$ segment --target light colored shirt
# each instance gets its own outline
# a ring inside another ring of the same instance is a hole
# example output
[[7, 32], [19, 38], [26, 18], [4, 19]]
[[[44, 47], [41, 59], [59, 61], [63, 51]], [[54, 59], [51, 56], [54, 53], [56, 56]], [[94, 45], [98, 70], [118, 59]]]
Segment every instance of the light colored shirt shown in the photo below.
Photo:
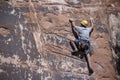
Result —
[[89, 41], [90, 33], [92, 30], [92, 28], [90, 27], [84, 28], [86, 27], [75, 26], [75, 30], [77, 30], [79, 34], [78, 35], [79, 40], [80, 39], [87, 40]]

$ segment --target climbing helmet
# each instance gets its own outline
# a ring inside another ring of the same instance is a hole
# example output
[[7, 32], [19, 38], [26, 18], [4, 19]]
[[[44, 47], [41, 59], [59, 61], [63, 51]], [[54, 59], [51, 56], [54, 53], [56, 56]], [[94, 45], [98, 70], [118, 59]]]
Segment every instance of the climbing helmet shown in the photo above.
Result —
[[83, 20], [79, 23], [81, 23], [81, 25], [86, 26], [88, 25], [88, 21], [87, 20]]

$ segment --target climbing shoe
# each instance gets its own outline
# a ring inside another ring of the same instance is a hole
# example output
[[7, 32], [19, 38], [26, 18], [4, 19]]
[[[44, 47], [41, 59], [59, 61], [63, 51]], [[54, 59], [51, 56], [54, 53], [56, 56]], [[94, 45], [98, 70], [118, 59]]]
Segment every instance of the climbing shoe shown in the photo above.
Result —
[[91, 76], [94, 72], [92, 68], [90, 68], [89, 71], [89, 76]]
[[76, 52], [71, 52], [71, 54], [75, 56], [79, 56], [79, 55], [78, 51], [74, 51]]

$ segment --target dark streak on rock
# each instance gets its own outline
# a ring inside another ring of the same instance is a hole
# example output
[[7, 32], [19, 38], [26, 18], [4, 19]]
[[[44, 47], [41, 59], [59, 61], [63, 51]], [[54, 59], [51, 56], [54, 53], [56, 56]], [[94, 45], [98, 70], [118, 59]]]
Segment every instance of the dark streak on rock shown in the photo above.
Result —
[[57, 15], [58, 13], [59, 8], [55, 6], [50, 7], [44, 6], [40, 6], [36, 8], [36, 10], [41, 11], [44, 13], [44, 17], [45, 16], [49, 13], [51, 13]]
[[104, 33], [102, 32], [108, 33], [108, 31], [104, 24], [103, 24], [98, 20], [97, 19], [95, 25], [96, 23], [96, 28], [99, 32]]
[[[28, 54], [31, 58], [31, 60], [34, 60], [35, 58], [38, 59], [38, 56], [39, 54], [36, 48], [35, 42], [32, 34], [28, 25], [24, 23], [26, 22], [24, 22], [25, 20], [25, 16], [23, 16], [22, 12], [21, 14], [21, 10], [22, 9], [13, 8], [12, 6], [9, 6], [9, 4], [6, 6], [0, 6], [0, 25], [5, 25], [5, 28], [10, 30], [12, 32], [6, 37], [1, 37], [0, 35], [0, 53], [3, 53], [0, 55], [3, 55], [7, 57], [10, 57], [16, 54], [17, 55], [19, 56], [22, 61], [23, 61], [27, 60], [27, 56]], [[10, 14], [10, 12], [14, 9], [15, 9], [15, 11], [17, 15]], [[22, 35], [21, 35], [20, 24], [23, 26]], [[24, 42], [23, 40], [22, 42], [21, 36], [22, 36], [26, 37], [25, 38]], [[29, 11], [27, 10], [29, 9], [26, 9], [22, 10], [23, 11], [25, 12], [26, 10]], [[27, 44], [31, 43], [31, 47]], [[6, 41], [9, 39], [11, 39], [11, 41]], [[26, 45], [24, 47], [22, 45]], [[28, 50], [29, 48], [30, 52]], [[5, 43], [7, 42], [8, 44]], [[24, 48], [25, 48], [25, 50], [23, 49]]]
[[50, 42], [50, 43], [58, 45], [62, 45], [63, 47], [63, 45], [69, 48], [70, 48], [69, 40], [63, 38], [55, 35], [53, 34], [48, 34], [50, 35], [46, 35], [46, 42]]
[[[34, 78], [34, 80], [39, 80], [37, 79], [41, 80], [40, 76], [41, 75], [33, 71], [28, 68], [16, 67], [14, 65], [10, 64], [2, 64], [4, 65], [0, 66], [0, 68], [4, 70], [5, 72], [4, 73], [0, 73], [0, 80], [9, 80], [7, 79], [11, 80], [15, 79], [13, 80], [28, 80], [28, 78], [32, 78], [30, 79]], [[30, 76], [28, 75], [32, 75], [32, 77]], [[36, 77], [36, 78], [35, 79], [35, 77]]]

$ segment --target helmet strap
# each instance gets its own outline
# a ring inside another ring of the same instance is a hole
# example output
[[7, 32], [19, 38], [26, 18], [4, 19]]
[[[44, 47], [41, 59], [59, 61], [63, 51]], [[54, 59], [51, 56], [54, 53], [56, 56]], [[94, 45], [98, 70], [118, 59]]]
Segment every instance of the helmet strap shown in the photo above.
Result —
[[87, 27], [85, 26], [81, 24], [82, 27]]

